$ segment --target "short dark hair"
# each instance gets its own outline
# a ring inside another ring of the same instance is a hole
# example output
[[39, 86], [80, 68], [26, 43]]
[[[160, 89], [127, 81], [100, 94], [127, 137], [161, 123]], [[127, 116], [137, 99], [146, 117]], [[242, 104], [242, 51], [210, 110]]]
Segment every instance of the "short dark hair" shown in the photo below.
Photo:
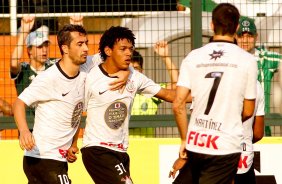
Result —
[[103, 60], [105, 61], [107, 57], [107, 56], [104, 50], [107, 47], [113, 49], [114, 44], [118, 41], [123, 39], [127, 39], [128, 41], [132, 43], [133, 47], [135, 46], [135, 37], [132, 31], [129, 29], [125, 27], [117, 26], [116, 27], [112, 26], [112, 27], [105, 31], [100, 40], [99, 47], [100, 55], [102, 59]]
[[134, 50], [132, 54], [131, 62], [132, 61], [133, 62], [137, 62], [140, 66], [142, 70], [143, 68], [143, 57], [142, 56], [138, 51]]
[[70, 44], [73, 38], [71, 36], [71, 32], [78, 32], [84, 35], [87, 35], [87, 33], [83, 26], [79, 25], [67, 24], [58, 32], [57, 37], [58, 46], [59, 46], [61, 54], [63, 55], [62, 45], [65, 45], [70, 46]]
[[215, 8], [212, 13], [212, 20], [214, 27], [214, 33], [217, 35], [234, 35], [236, 32], [237, 27], [239, 23], [239, 20], [240, 14], [237, 8], [233, 5], [229, 3], [222, 3], [215, 7]]

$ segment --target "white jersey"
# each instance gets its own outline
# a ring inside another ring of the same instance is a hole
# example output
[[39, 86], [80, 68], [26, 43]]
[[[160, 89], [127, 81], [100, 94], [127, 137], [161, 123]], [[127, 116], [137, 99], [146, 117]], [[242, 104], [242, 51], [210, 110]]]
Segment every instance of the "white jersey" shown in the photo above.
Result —
[[253, 116], [243, 123], [243, 127], [244, 129], [243, 134], [244, 132], [243, 145], [242, 152], [240, 160], [238, 167], [237, 174], [242, 174], [248, 172], [252, 165], [254, 156], [253, 147], [253, 141], [252, 143], [253, 137], [253, 125], [255, 117], [256, 116], [264, 116], [265, 112], [264, 111], [264, 105], [265, 107], [264, 100], [264, 92], [260, 83], [258, 81], [257, 84], [257, 93], [256, 104], [254, 114]]
[[152, 97], [160, 91], [161, 87], [145, 76], [131, 68], [131, 72], [124, 90], [122, 91], [113, 91], [109, 90], [109, 83], [116, 79], [109, 77], [101, 65], [100, 65], [93, 68], [87, 76], [85, 87], [85, 96], [87, 112], [86, 125], [83, 138], [83, 147], [96, 146], [105, 147], [109, 149], [122, 152], [126, 152], [128, 145], [128, 125], [130, 117], [132, 104], [136, 93], [140, 93], [148, 97]]
[[35, 78], [31, 84], [21, 93], [19, 97], [26, 105], [35, 107], [35, 117], [33, 131], [32, 133], [35, 139], [36, 146], [30, 151], [25, 151], [25, 155], [38, 158], [59, 160], [60, 161], [66, 161], [66, 153], [72, 143], [73, 138], [80, 124], [81, 115], [83, 110], [84, 88], [86, 75], [95, 64], [89, 59], [85, 64], [81, 65], [80, 71], [78, 75], [74, 77], [68, 77], [60, 67], [58, 62]]
[[240, 152], [242, 150], [240, 145], [243, 137], [243, 129], [241, 117], [243, 104], [243, 99], [256, 99], [257, 64], [255, 57], [242, 49], [236, 45], [232, 43], [220, 41], [221, 42], [212, 42], [198, 49], [191, 51], [183, 61], [181, 66], [179, 79], [177, 85], [190, 89], [193, 101], [193, 109], [189, 123], [186, 149], [194, 152], [213, 155], [223, 155]]

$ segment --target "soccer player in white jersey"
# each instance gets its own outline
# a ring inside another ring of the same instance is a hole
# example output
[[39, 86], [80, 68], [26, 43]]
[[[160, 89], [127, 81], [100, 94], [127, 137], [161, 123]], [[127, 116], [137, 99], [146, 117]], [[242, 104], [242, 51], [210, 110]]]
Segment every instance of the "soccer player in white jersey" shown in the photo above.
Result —
[[[14, 105], [13, 109], [16, 123], [20, 133], [19, 139], [21, 148], [25, 149], [23, 164], [24, 171], [28, 179], [28, 183], [33, 184], [39, 184], [50, 183], [55, 184], [72, 183], [68, 176], [67, 155], [69, 148], [73, 153], [78, 151], [78, 147], [72, 147], [73, 137], [78, 136], [77, 131], [80, 123], [80, 119], [83, 109], [84, 85], [86, 74], [87, 65], [80, 66], [86, 62], [88, 51], [86, 32], [82, 26], [76, 25], [67, 25], [62, 28], [57, 35], [58, 43], [62, 57], [57, 63], [35, 78], [31, 84], [19, 96]], [[25, 105], [30, 106], [35, 106], [35, 122], [32, 135], [28, 128], [25, 115]]]
[[[236, 7], [228, 3], [221, 3], [212, 11], [212, 18], [211, 27], [214, 32], [214, 36], [210, 43], [198, 49], [191, 51], [181, 64], [179, 79], [177, 84], [176, 97], [173, 103], [173, 110], [175, 115], [181, 138], [181, 144], [179, 152], [180, 158], [188, 159], [186, 166], [181, 171], [173, 183], [224, 184], [228, 184], [232, 182], [235, 176], [242, 149], [241, 145], [243, 137], [243, 122], [252, 116], [254, 111], [256, 95], [256, 87], [257, 65], [255, 57], [234, 44], [235, 40], [235, 35], [239, 20], [240, 15]], [[190, 93], [193, 100], [193, 109], [190, 120], [189, 125], [188, 124], [185, 100]]]
[[[78, 151], [77, 144], [78, 130], [84, 105], [84, 90], [86, 75], [95, 64], [100, 64], [87, 58], [88, 52], [88, 44], [87, 34], [83, 26], [70, 24], [63, 27], [59, 32], [57, 36], [59, 48], [63, 58], [47, 70], [36, 77], [30, 85], [19, 96], [14, 105], [13, 110], [15, 118], [20, 134], [19, 140], [21, 148], [25, 149], [25, 154], [23, 163], [24, 171], [28, 179], [29, 184], [43, 184], [50, 183], [55, 184], [72, 183], [67, 174], [68, 169], [67, 162], [73, 162], [77, 159], [75, 155]], [[35, 122], [32, 135], [28, 128], [25, 115], [25, 106], [35, 106]], [[124, 83], [124, 79], [117, 79], [117, 80], [110, 84], [109, 90], [114, 90]], [[124, 76], [126, 77], [125, 73], [130, 73], [125, 71], [123, 74], [119, 74], [118, 77]]]
[[264, 113], [265, 115], [264, 108], [265, 104], [264, 103], [264, 92], [260, 83], [258, 81], [257, 83], [257, 93], [255, 109], [254, 115], [249, 119], [247, 121], [243, 122], [244, 132], [244, 136], [241, 157], [238, 166], [238, 170], [236, 175], [234, 181], [235, 184], [242, 184], [246, 183], [250, 184], [254, 184], [256, 183], [253, 162], [254, 154], [253, 147], [253, 143], [257, 142], [257, 141], [261, 140], [264, 134]]
[[100, 55], [104, 63], [93, 68], [87, 76], [85, 86], [85, 96], [86, 100], [85, 104], [87, 109], [86, 125], [83, 138], [83, 147], [81, 150], [84, 165], [95, 183], [100, 184], [110, 183], [113, 184], [128, 184], [133, 182], [130, 177], [129, 164], [129, 157], [126, 152], [128, 147], [128, 126], [133, 99], [136, 93], [140, 93], [149, 97], [155, 96], [164, 100], [172, 102], [175, 96], [175, 91], [162, 88], [151, 80], [141, 73], [130, 67], [131, 73], [124, 89], [119, 91], [109, 91], [107, 83], [115, 79], [108, 76], [109, 74], [128, 69], [130, 64], [135, 42], [135, 37], [131, 30], [127, 28], [118, 26], [109, 28], [102, 36], [99, 45]]

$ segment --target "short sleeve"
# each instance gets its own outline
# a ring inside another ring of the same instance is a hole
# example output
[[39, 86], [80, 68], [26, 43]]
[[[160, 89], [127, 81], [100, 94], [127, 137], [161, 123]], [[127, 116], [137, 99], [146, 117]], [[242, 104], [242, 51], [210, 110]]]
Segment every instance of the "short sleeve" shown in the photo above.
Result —
[[179, 77], [178, 79], [177, 86], [180, 86], [185, 87], [189, 89], [191, 89], [191, 85], [190, 76], [191, 72], [189, 72], [190, 68], [189, 67], [189, 63], [187, 58], [185, 58], [182, 63], [180, 69]]
[[53, 92], [52, 93], [53, 86], [52, 86], [55, 82], [50, 79], [53, 79], [44, 74], [46, 74], [46, 72], [36, 76], [33, 80], [31, 84], [20, 94], [18, 98], [22, 100], [27, 106], [29, 106], [33, 105], [33, 104], [41, 101], [45, 101], [49, 100], [52, 96]]

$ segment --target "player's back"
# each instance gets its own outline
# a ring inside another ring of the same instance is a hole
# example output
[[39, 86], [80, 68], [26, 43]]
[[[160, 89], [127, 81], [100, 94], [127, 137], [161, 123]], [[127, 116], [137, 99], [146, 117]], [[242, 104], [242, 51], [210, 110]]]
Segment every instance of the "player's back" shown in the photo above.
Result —
[[[198, 151], [210, 154], [227, 154], [235, 152], [240, 152], [240, 140], [242, 136], [242, 123], [241, 116], [244, 99], [255, 99], [256, 85], [256, 72], [257, 68], [255, 58], [250, 54], [242, 50], [236, 45], [232, 43], [220, 42], [213, 42], [191, 52], [184, 60], [183, 65], [186, 71], [181, 70], [180, 72], [187, 72], [189, 82], [187, 86], [191, 90], [191, 94], [193, 98], [193, 110], [189, 125], [188, 142], [190, 133], [197, 135], [190, 137], [190, 145]], [[214, 142], [206, 142], [204, 146], [199, 146], [195, 138], [204, 134], [210, 140], [213, 138], [217, 140]]]

